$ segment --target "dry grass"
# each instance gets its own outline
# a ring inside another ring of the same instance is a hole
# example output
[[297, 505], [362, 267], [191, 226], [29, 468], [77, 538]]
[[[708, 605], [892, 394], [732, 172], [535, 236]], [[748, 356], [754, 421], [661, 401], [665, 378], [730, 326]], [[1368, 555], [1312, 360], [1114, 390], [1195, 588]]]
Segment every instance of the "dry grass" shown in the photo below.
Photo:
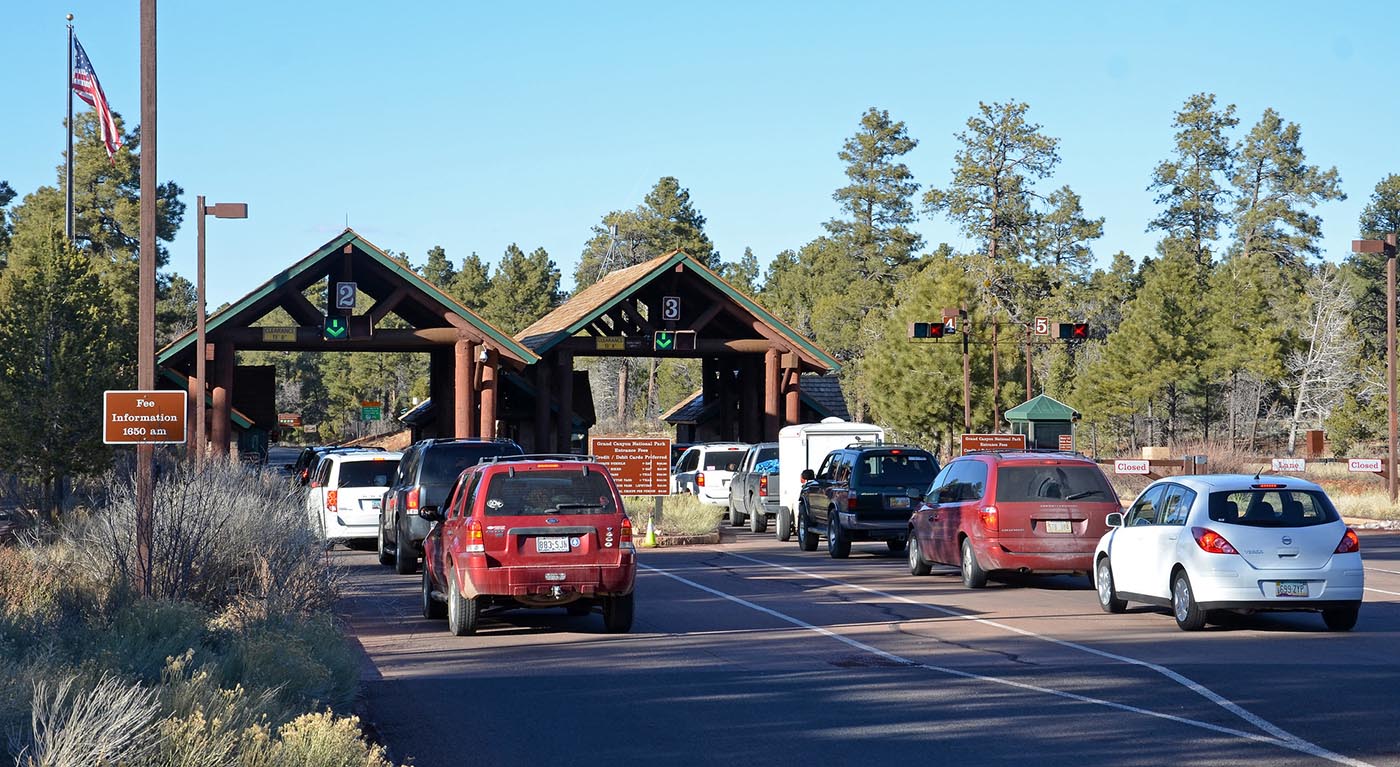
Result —
[[[703, 504], [692, 494], [678, 494], [664, 497], [661, 517], [656, 526], [657, 533], [680, 535], [701, 535], [716, 532], [720, 521], [719, 507]], [[625, 505], [628, 515], [633, 521], [635, 535], [638, 540], [644, 535], [654, 509], [654, 498], [626, 498]]]

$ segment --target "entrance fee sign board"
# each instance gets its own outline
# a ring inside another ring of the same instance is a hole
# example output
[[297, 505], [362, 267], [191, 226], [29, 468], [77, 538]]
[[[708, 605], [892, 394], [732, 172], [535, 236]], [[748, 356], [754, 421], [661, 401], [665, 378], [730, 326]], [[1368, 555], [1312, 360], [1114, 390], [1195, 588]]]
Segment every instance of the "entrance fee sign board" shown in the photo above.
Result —
[[109, 391], [104, 392], [103, 441], [107, 444], [161, 444], [186, 442], [187, 392], [174, 390], [142, 391]]
[[1275, 458], [1271, 460], [1271, 471], [1283, 473], [1300, 473], [1305, 471], [1306, 465], [1306, 460], [1301, 458]]
[[962, 434], [961, 439], [961, 446], [963, 455], [975, 450], [1023, 450], [1026, 446], [1026, 437], [1022, 434]]
[[1126, 474], [1147, 475], [1150, 471], [1150, 462], [1147, 460], [1131, 459], [1125, 460], [1121, 459], [1114, 461], [1114, 470], [1115, 474], [1125, 475]]
[[625, 496], [665, 496], [670, 494], [670, 476], [671, 440], [667, 438], [624, 437], [595, 437], [590, 439], [590, 453], [607, 468], [614, 478], [621, 494]]
[[1058, 435], [1058, 449], [1064, 451], [1072, 451], [1074, 448], [1073, 439], [1073, 435], [1066, 434]]
[[1382, 472], [1382, 459], [1363, 459], [1353, 458], [1348, 460], [1348, 471], [1353, 472], [1376, 473]]

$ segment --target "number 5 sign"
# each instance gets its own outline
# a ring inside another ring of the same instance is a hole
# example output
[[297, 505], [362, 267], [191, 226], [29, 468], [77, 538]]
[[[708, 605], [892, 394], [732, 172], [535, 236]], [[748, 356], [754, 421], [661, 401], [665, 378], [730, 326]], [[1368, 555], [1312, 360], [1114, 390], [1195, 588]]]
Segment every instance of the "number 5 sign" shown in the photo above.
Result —
[[337, 282], [335, 285], [335, 308], [343, 310], [353, 310], [355, 307], [357, 288], [357, 282]]
[[1050, 321], [1048, 317], [1034, 317], [1034, 335], [1047, 336], [1050, 334]]

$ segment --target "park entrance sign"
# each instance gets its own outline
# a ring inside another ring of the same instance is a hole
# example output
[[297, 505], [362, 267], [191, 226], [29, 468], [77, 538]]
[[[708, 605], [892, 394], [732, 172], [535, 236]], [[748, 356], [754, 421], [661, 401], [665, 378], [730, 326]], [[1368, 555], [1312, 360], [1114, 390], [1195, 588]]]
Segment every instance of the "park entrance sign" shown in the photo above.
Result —
[[103, 441], [107, 444], [137, 444], [186, 443], [187, 392], [178, 390], [142, 391], [109, 391], [104, 392]]
[[670, 438], [623, 437], [595, 437], [590, 440], [590, 453], [613, 474], [621, 496], [665, 496], [670, 494]]

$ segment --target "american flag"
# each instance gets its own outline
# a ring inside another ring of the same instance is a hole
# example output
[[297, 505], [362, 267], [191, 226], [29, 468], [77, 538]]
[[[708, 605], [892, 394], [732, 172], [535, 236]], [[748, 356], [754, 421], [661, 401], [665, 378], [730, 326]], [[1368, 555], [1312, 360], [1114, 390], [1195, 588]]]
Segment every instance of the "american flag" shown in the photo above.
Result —
[[91, 63], [76, 36], [73, 41], [74, 45], [73, 79], [71, 86], [81, 99], [95, 108], [98, 116], [102, 139], [110, 158], [114, 160], [114, 155], [122, 143], [121, 137], [116, 128], [111, 110]]

